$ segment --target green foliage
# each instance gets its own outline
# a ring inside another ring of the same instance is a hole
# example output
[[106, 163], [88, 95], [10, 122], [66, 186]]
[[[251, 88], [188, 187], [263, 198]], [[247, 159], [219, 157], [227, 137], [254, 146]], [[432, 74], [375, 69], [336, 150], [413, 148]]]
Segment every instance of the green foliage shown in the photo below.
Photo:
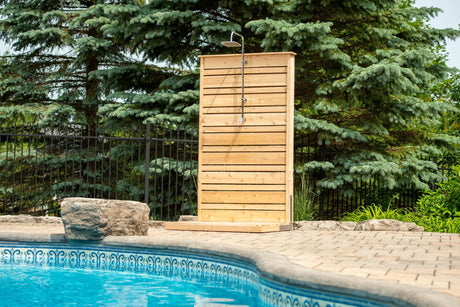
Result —
[[424, 227], [425, 231], [437, 232], [460, 233], [460, 166], [454, 166], [448, 181], [441, 183], [435, 191], [429, 190], [418, 201], [415, 210], [399, 209], [391, 209], [391, 203], [384, 209], [379, 205], [373, 205], [359, 208], [353, 212], [347, 214], [342, 220], [359, 222], [369, 219], [393, 219], [408, 222], [413, 222], [420, 226]]
[[417, 212], [401, 209], [393, 209], [387, 208], [385, 211], [381, 206], [373, 205], [368, 207], [361, 207], [353, 212], [349, 213], [340, 220], [345, 221], [361, 222], [370, 219], [392, 219], [407, 222], [413, 222], [420, 226], [424, 227], [424, 231], [433, 232], [460, 233], [460, 217], [454, 217], [444, 218], [436, 214], [430, 215], [421, 215]]
[[315, 193], [312, 185], [309, 181], [308, 176], [304, 173], [300, 173], [298, 177], [300, 178], [300, 183], [295, 187], [294, 194], [294, 221], [301, 221], [305, 220], [309, 221], [314, 220], [318, 217], [318, 206], [315, 201], [316, 197], [316, 193]]
[[[0, 119], [61, 124], [69, 122], [102, 122], [108, 127], [150, 121], [155, 124], [173, 127], [183, 126], [196, 127], [198, 120], [199, 78], [198, 55], [236, 52], [222, 46], [220, 42], [227, 39], [232, 30], [244, 34], [246, 52], [296, 51], [296, 103], [295, 128], [299, 131], [316, 132], [330, 154], [326, 157], [315, 159], [302, 167], [307, 172], [324, 174], [316, 183], [318, 187], [350, 191], [355, 179], [376, 179], [389, 190], [413, 184], [416, 189], [426, 189], [429, 182], [440, 179], [434, 164], [425, 158], [460, 142], [455, 131], [437, 129], [447, 114], [459, 111], [456, 105], [427, 96], [425, 90], [447, 79], [449, 71], [439, 53], [446, 39], [456, 39], [460, 34], [459, 29], [431, 29], [426, 22], [440, 11], [436, 8], [415, 8], [411, 1], [386, 0], [314, 1], [247, 0], [243, 1], [210, 0], [144, 1], [70, 1], [0, 0], [0, 37], [12, 44], [12, 53], [1, 58], [0, 77]], [[457, 121], [444, 122], [445, 127]]]
[[460, 218], [460, 165], [452, 166], [452, 171], [449, 177], [449, 180], [445, 182], [439, 183], [436, 190], [428, 190], [417, 203], [417, 213], [422, 216], [436, 216], [442, 218]]
[[434, 232], [456, 233], [460, 233], [460, 218], [456, 217], [457, 218], [443, 218], [439, 216], [423, 216], [415, 215], [411, 221], [415, 222], [418, 225], [424, 227], [425, 231]]
[[392, 219], [404, 221], [407, 221], [406, 215], [407, 211], [403, 209], [391, 209], [388, 205], [386, 210], [380, 206], [376, 205], [372, 205], [370, 206], [363, 206], [352, 212], [347, 214], [341, 219], [344, 221], [350, 221], [359, 222], [364, 221], [370, 219]]

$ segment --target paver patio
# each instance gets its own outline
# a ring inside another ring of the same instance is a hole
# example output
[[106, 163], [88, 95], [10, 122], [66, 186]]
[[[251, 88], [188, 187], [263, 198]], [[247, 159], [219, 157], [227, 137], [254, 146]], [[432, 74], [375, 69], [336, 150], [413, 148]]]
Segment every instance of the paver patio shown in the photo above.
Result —
[[[283, 255], [293, 263], [309, 268], [321, 271], [331, 272], [378, 280], [382, 280], [430, 289], [460, 297], [460, 234], [449, 234], [422, 232], [391, 232], [325, 231], [299, 231], [264, 233], [259, 234], [251, 233], [228, 233], [208, 232], [174, 231], [151, 227], [148, 234], [151, 239], [159, 238], [163, 241], [170, 241], [205, 242], [212, 245], [227, 245], [259, 249]], [[63, 234], [64, 230], [61, 225], [43, 224], [30, 225], [26, 224], [0, 224], [0, 240], [19, 238], [29, 238], [42, 235]]]

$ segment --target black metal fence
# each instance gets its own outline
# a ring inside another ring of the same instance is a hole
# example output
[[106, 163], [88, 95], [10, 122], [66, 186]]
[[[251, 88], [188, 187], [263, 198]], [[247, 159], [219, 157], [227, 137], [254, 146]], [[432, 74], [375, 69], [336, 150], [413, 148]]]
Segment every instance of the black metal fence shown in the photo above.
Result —
[[[92, 197], [99, 198], [136, 200], [144, 202], [150, 206], [152, 219], [165, 220], [174, 220], [183, 214], [196, 214], [198, 142], [196, 131], [152, 127], [150, 124], [122, 129], [72, 124], [65, 127], [39, 127], [35, 125], [4, 125], [0, 125], [0, 214], [60, 215], [59, 201], [66, 197]], [[352, 186], [353, 196], [348, 196], [336, 189], [322, 189], [314, 194], [315, 219], [337, 219], [345, 213], [350, 212], [361, 206], [376, 203], [391, 203], [398, 208], [412, 208], [422, 192], [412, 186], [404, 187], [397, 190], [387, 190], [380, 187], [377, 180], [356, 180]], [[333, 153], [327, 152], [326, 147], [318, 144], [315, 134], [297, 134], [295, 142], [295, 162], [299, 164], [309, 161], [326, 161], [333, 157]], [[446, 176], [451, 164], [443, 164], [434, 159], [440, 173]], [[321, 174], [311, 174], [310, 185], [321, 178]], [[301, 180], [296, 176], [296, 185]]]
[[180, 215], [196, 213], [196, 187], [198, 144], [196, 132], [177, 129], [171, 130], [153, 127], [149, 124], [123, 129], [115, 129], [74, 124], [63, 127], [40, 127], [32, 125], [0, 125], [0, 214], [60, 215], [60, 199], [67, 197], [87, 197], [135, 200], [147, 203], [151, 209], [151, 215], [154, 219], [173, 220]]
[[[335, 220], [341, 217], [347, 212], [351, 212], [360, 207], [373, 204], [387, 205], [391, 203], [393, 208], [413, 208], [421, 195], [424, 191], [416, 188], [412, 185], [390, 190], [383, 188], [379, 181], [374, 178], [369, 180], [359, 179], [354, 181], [351, 190], [353, 191], [352, 195], [345, 195], [342, 190], [336, 189], [329, 189], [323, 188], [319, 191], [315, 191], [314, 196], [314, 206], [317, 213], [316, 218], [322, 220], [331, 219]], [[295, 139], [295, 161], [297, 165], [310, 161], [332, 161], [334, 153], [328, 151], [324, 143], [319, 145], [317, 135], [313, 133], [297, 133]], [[437, 170], [442, 181], [447, 180], [451, 167], [455, 161], [440, 161], [434, 156], [433, 161], [438, 166]], [[314, 185], [316, 181], [322, 179], [323, 174], [319, 173], [309, 174], [310, 184]], [[435, 190], [437, 182], [431, 182], [431, 188]], [[297, 174], [295, 182], [300, 182]]]

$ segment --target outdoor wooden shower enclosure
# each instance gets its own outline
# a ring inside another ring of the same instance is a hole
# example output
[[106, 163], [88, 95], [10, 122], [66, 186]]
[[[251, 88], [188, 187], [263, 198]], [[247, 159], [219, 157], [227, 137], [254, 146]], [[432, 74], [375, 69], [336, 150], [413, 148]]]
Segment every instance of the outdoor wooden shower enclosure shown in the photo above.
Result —
[[244, 77], [244, 120], [242, 120], [242, 54], [201, 56], [198, 181], [198, 223], [189, 222], [175, 228], [194, 230], [251, 231], [273, 231], [290, 225], [292, 221], [293, 189], [294, 83], [294, 66], [295, 54], [291, 52], [245, 54]]

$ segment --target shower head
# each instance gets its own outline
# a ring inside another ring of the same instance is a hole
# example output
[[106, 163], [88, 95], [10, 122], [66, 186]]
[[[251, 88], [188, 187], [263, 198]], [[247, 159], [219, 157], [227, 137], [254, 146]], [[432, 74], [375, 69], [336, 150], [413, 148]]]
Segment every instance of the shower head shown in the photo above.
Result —
[[[244, 54], [244, 37], [240, 34], [236, 32], [231, 32], [231, 34], [230, 41], [225, 41], [221, 42], [222, 45], [226, 47], [239, 47], [243, 46], [242, 51]], [[242, 42], [241, 44], [233, 40], [233, 35], [236, 35], [240, 37]]]
[[222, 45], [226, 47], [241, 47], [241, 44], [235, 41], [224, 41], [220, 43], [222, 44]]

